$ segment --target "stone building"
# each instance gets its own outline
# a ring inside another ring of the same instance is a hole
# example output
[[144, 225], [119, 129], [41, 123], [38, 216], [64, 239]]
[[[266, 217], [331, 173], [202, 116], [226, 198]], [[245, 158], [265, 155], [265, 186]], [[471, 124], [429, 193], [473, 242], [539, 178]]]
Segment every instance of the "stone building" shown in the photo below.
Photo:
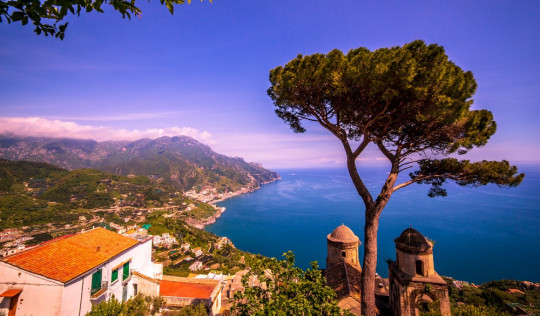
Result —
[[354, 234], [350, 228], [343, 224], [338, 227], [330, 234], [327, 237], [327, 267], [344, 261], [356, 267], [361, 271], [361, 267], [359, 261], [358, 248], [361, 243], [358, 237]]
[[389, 301], [393, 315], [404, 316], [415, 316], [419, 315], [419, 310], [429, 306], [438, 308], [443, 316], [450, 315], [450, 305], [447, 284], [437, 273], [434, 268], [433, 251], [433, 243], [428, 240], [420, 233], [411, 227], [402, 232], [400, 236], [395, 239], [396, 247], [396, 262], [389, 262], [389, 288], [390, 294]]
[[358, 249], [361, 243], [358, 237], [353, 233], [351, 229], [342, 224], [334, 230], [331, 234], [327, 235], [327, 266], [325, 274], [328, 284], [336, 293], [339, 301], [338, 306], [345, 309], [349, 309], [353, 314], [360, 315], [361, 307], [360, 300], [361, 302], [361, 278], [362, 270], [359, 262]]

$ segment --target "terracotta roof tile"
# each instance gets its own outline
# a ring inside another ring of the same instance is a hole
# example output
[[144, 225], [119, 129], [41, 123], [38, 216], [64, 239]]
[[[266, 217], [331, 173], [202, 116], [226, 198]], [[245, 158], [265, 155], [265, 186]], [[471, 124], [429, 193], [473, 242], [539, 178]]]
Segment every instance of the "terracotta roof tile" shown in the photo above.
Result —
[[30, 272], [35, 273], [65, 283], [103, 263], [120, 253], [139, 243], [138, 241], [101, 228], [97, 228], [92, 230], [66, 238], [60, 239], [43, 244], [30, 250], [19, 253], [5, 258], [3, 261], [10, 264]]
[[360, 287], [361, 281], [361, 277], [362, 271], [347, 262], [343, 261], [326, 268], [325, 272], [327, 283], [336, 293], [339, 300], [349, 296], [354, 298], [360, 301], [361, 295], [361, 291]]
[[187, 282], [172, 281], [160, 280], [160, 296], [180, 297], [191, 298], [205, 299], [209, 299], [214, 289], [215, 289], [219, 282], [217, 281], [213, 284], [206, 284]]
[[22, 292], [22, 289], [9, 289], [0, 294], [0, 297], [6, 297], [10, 298], [13, 297]]
[[133, 275], [146, 280], [154, 283], [159, 284], [160, 282], [160, 280], [158, 279], [152, 278], [143, 274], [140, 273], [136, 271], [133, 271]]
[[403, 250], [422, 251], [426, 251], [432, 249], [432, 246], [421, 233], [416, 230], [412, 228], [408, 228], [403, 231], [399, 237], [394, 240], [396, 247]]

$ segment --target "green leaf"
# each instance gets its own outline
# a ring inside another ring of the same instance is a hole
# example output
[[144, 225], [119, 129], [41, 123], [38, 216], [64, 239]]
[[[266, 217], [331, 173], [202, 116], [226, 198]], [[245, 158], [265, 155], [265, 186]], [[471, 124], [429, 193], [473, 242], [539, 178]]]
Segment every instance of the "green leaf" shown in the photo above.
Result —
[[[42, 2], [38, 0], [21, 0], [17, 1], [11, 0], [9, 1], [0, 1], [0, 22], [2, 22], [4, 17], [9, 24], [13, 21], [21, 21], [22, 26], [32, 22], [35, 26], [34, 32], [39, 35], [44, 34], [44, 36], [53, 35], [57, 38], [63, 39], [65, 35], [65, 28], [56, 30], [56, 27], [49, 24], [43, 24], [40, 19], [49, 20], [54, 20], [54, 22], [60, 22], [69, 14], [77, 14], [78, 17], [81, 11], [90, 12], [94, 10], [103, 13], [104, 11], [102, 7], [103, 3], [109, 4], [125, 18], [131, 19], [131, 13], [139, 16], [142, 12], [136, 5], [135, 0], [111, 0], [107, 1], [103, 0], [46, 0]], [[160, 3], [165, 5], [172, 15], [174, 12], [174, 4], [183, 4], [186, 0], [160, 0]]]
[[174, 12], [174, 8], [173, 4], [170, 0], [166, 0], [166, 4], [165, 2], [167, 8], [168, 8], [170, 13], [173, 14]]
[[24, 12], [16, 11], [12, 13], [11, 17], [12, 21], [18, 21], [22, 20], [25, 16]]

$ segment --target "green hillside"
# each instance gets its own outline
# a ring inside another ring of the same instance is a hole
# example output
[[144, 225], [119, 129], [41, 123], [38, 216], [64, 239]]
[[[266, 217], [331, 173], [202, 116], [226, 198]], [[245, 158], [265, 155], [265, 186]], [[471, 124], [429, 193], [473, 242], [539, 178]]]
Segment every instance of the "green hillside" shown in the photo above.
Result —
[[182, 197], [177, 195], [171, 187], [158, 184], [145, 177], [126, 177], [90, 169], [84, 169], [68, 171], [49, 164], [23, 161], [10, 161], [1, 159], [0, 164], [0, 228], [17, 227], [52, 223], [56, 225], [74, 223], [78, 222], [79, 216], [94, 217], [88, 210], [99, 208], [107, 208], [115, 205], [139, 207], [160, 206], [173, 197], [179, 198], [182, 203]]

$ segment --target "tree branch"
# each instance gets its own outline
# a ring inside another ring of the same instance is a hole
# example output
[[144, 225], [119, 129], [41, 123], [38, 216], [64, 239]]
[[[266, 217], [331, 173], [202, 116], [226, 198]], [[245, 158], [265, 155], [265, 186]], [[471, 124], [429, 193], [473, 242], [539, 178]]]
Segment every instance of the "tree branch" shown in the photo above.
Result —
[[369, 136], [368, 138], [365, 134], [361, 143], [357, 148], [352, 154], [355, 160], [363, 151], [366, 148], [370, 141]]
[[394, 162], [396, 156], [389, 151], [382, 143], [380, 139], [379, 140], [375, 140], [377, 141], [375, 142], [381, 152], [387, 157], [390, 162]]
[[468, 177], [463, 177], [464, 173], [457, 175], [438, 174], [432, 175], [421, 175], [414, 178], [408, 181], [402, 183], [394, 187], [392, 192], [394, 192], [413, 183], [415, 183], [426, 180], [438, 178], [443, 178], [453, 180], [466, 180], [467, 178]]
[[338, 137], [341, 141], [346, 153], [347, 161], [347, 166], [349, 173], [357, 192], [361, 197], [366, 207], [366, 210], [371, 209], [374, 203], [373, 198], [367, 188], [360, 177], [357, 170], [356, 165], [356, 158], [353, 153], [351, 149], [350, 145], [346, 137], [342, 138]]

